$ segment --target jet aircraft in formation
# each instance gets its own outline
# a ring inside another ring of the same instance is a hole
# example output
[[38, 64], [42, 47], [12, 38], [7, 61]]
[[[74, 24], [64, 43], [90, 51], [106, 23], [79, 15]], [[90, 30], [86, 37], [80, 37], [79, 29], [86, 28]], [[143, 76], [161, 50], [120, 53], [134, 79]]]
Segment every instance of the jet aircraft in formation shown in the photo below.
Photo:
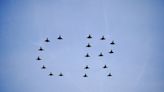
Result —
[[110, 44], [113, 45], [115, 44], [113, 40]]
[[102, 38], [99, 39], [104, 40], [106, 39], [103, 35]]
[[112, 50], [109, 52], [110, 54], [114, 53]]
[[88, 43], [86, 47], [91, 47], [90, 43]]
[[98, 55], [101, 57], [103, 56], [102, 52]]
[[58, 38], [56, 39], [61, 40], [63, 39], [60, 34]]
[[84, 77], [88, 77], [86, 73], [85, 75], [82, 76]]
[[89, 69], [88, 65], [85, 65], [87, 66], [83, 69]]
[[42, 69], [46, 69], [46, 68], [43, 64]]
[[90, 55], [88, 53], [84, 56], [86, 57], [90, 57]]
[[38, 56], [36, 60], [43, 60]]
[[41, 47], [37, 50], [42, 51], [43, 51], [45, 50]]
[[112, 75], [110, 72], [107, 76], [111, 77]]
[[104, 68], [108, 68], [105, 64], [103, 67]]
[[86, 38], [90, 39], [93, 37], [89, 34], [90, 35]]
[[61, 72], [59, 75], [60, 76], [64, 76]]
[[50, 41], [47, 37], [45, 41], [46, 42], [50, 42]]
[[53, 76], [53, 73], [51, 72], [50, 71], [49, 76]]
[[[60, 34], [59, 37], [56, 39], [60, 40], [63, 40], [63, 38]], [[87, 37], [87, 39], [92, 39], [92, 36], [89, 34]], [[105, 40], [107, 39], [103, 36], [99, 39], [101, 40]], [[37, 50], [39, 51], [43, 51], [45, 50], [41, 47]], [[88, 47], [92, 47], [90, 43], [89, 43], [85, 46]], [[97, 55], [101, 57], [104, 56], [101, 51], [100, 53], [101, 54]], [[85, 68], [84, 66], [84, 69], [89, 69], [90, 68], [87, 64]], [[54, 75], [51, 71], [49, 74], [49, 76], [53, 76]], [[90, 55], [88, 53], [84, 56], [86, 57], [90, 57]], [[44, 65], [40, 68], [42, 69], [46, 69], [46, 67]], [[86, 73], [82, 76], [84, 77], [88, 77], [88, 75]], [[47, 37], [45, 41], [46, 42], [50, 42], [50, 41]], [[113, 41], [109, 44], [113, 45], [116, 43]], [[36, 60], [43, 60], [38, 56]], [[107, 76], [111, 77], [112, 75], [110, 72]], [[107, 68], [108, 68], [105, 64], [103, 67], [104, 69]], [[64, 76], [61, 72], [58, 76]], [[112, 50], [109, 52], [110, 54], [114, 53]]]

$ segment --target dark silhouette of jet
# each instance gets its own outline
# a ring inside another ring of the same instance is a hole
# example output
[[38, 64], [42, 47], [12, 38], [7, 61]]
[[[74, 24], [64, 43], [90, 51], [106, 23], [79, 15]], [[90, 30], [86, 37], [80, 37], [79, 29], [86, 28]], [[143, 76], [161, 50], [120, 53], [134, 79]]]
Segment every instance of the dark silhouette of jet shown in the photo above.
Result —
[[86, 73], [85, 75], [82, 76], [84, 77], [88, 77]]
[[42, 51], [43, 51], [45, 50], [41, 47], [37, 50]]
[[100, 37], [100, 40], [105, 40], [105, 37], [103, 35], [101, 39]]
[[59, 75], [60, 76], [64, 76], [61, 72]]
[[114, 53], [112, 50], [109, 52], [110, 54]]
[[103, 56], [102, 52], [98, 55], [101, 57]]
[[113, 75], [110, 73], [106, 76], [111, 77]]
[[107, 68], [108, 68], [105, 64], [103, 67], [104, 69]]
[[88, 53], [84, 56], [86, 57], [90, 57], [90, 55]]
[[46, 69], [46, 68], [43, 64], [42, 69]]
[[45, 41], [46, 42], [50, 42], [50, 41], [47, 37]]
[[89, 34], [90, 35], [86, 38], [90, 39], [93, 37]]
[[53, 76], [52, 71], [51, 73], [50, 71], [49, 76]]
[[85, 47], [91, 47], [91, 46], [88, 42], [88, 45]]
[[63, 39], [60, 34], [58, 38], [56, 39], [61, 40]]
[[115, 44], [113, 40], [110, 44], [113, 45]]
[[89, 69], [88, 65], [83, 69]]
[[43, 60], [38, 56], [36, 60]]

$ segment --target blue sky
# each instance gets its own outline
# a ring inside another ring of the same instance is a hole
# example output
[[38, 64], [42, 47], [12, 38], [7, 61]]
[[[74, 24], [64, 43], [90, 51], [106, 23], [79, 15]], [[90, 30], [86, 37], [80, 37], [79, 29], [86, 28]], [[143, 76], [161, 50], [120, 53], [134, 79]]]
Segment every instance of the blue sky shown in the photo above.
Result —
[[[0, 3], [0, 92], [68, 92], [164, 92], [164, 81], [163, 77], [164, 73], [163, 68], [164, 62], [164, 43], [163, 39], [164, 29], [164, 2], [161, 0], [1, 0]], [[87, 41], [86, 37], [90, 33], [94, 38]], [[45, 52], [38, 52], [37, 50], [40, 46], [44, 48]], [[91, 58], [85, 58], [84, 55], [88, 52], [91, 54]], [[103, 34], [106, 38], [105, 42], [99, 40]], [[85, 48], [88, 42], [92, 44], [92, 48]], [[64, 39], [60, 41], [56, 39], [60, 35], [62, 35]], [[51, 43], [45, 43], [44, 41], [47, 37], [50, 39]], [[109, 44], [113, 40], [117, 43], [113, 47]], [[101, 51], [105, 56], [101, 58], [97, 56]], [[109, 69], [101, 69], [104, 64], [108, 65]], [[85, 65], [90, 65], [90, 70], [84, 70]], [[35, 60], [39, 56], [44, 59], [39, 62]], [[48, 66], [46, 70], [41, 70], [42, 65]], [[107, 52], [112, 49], [115, 53], [111, 55]], [[62, 77], [57, 76], [61, 71], [65, 75]], [[106, 76], [110, 72], [114, 75], [110, 78]], [[86, 73], [88, 74], [88, 78], [81, 77]], [[54, 76], [48, 76], [49, 72], [53, 72]]]

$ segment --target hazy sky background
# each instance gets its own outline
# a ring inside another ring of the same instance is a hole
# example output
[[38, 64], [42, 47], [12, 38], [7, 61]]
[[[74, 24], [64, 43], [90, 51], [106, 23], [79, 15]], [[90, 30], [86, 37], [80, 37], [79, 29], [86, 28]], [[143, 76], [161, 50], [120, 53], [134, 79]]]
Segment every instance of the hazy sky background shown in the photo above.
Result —
[[[164, 37], [164, 0], [0, 0], [0, 92], [164, 92]], [[90, 33], [94, 38], [87, 41], [86, 37]], [[89, 41], [93, 47], [89, 49], [85, 47]], [[43, 52], [38, 52], [37, 50], [41, 46], [46, 50]], [[89, 58], [85, 58], [84, 56], [88, 51], [92, 56]], [[103, 41], [98, 40], [103, 34], [107, 40]], [[56, 39], [59, 35], [63, 36], [64, 40], [60, 41]], [[43, 61], [36, 61], [37, 56], [43, 57]], [[110, 43], [113, 39], [117, 44], [111, 47]], [[46, 36], [50, 39], [51, 43], [45, 43]], [[85, 65], [90, 65], [90, 70], [84, 70]], [[98, 54], [103, 51], [104, 57], [100, 58]], [[48, 66], [46, 70], [41, 70], [42, 65]], [[109, 69], [102, 69], [104, 64], [108, 65]], [[89, 76], [87, 79], [82, 77], [86, 72]], [[108, 53], [112, 48], [115, 53], [112, 55]], [[57, 76], [61, 71], [65, 75], [62, 77]], [[110, 72], [114, 75], [110, 78], [106, 76]], [[48, 76], [49, 72], [53, 72], [54, 76]]]

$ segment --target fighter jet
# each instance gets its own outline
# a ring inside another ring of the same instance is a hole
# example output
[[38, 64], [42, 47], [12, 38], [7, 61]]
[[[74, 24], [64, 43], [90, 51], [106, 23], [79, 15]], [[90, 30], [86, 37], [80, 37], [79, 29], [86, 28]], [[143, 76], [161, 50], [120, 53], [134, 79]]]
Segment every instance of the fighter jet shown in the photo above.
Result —
[[52, 71], [51, 73], [50, 71], [49, 76], [53, 76]]
[[47, 37], [45, 41], [46, 42], [50, 42], [50, 41]]
[[90, 35], [86, 38], [90, 39], [93, 37], [89, 34]]
[[88, 65], [83, 69], [89, 69]]
[[113, 45], [115, 44], [113, 40], [110, 44]]
[[61, 72], [59, 75], [60, 76], [64, 76]]
[[113, 75], [110, 73], [106, 76], [111, 77]]
[[60, 34], [58, 38], [56, 39], [61, 40], [63, 39]]
[[98, 55], [101, 57], [103, 56], [102, 52]]
[[91, 46], [88, 42], [88, 45], [85, 47], [91, 47]]
[[101, 39], [100, 37], [100, 40], [105, 40], [105, 37], [103, 35]]
[[42, 51], [43, 51], [45, 50], [41, 47], [37, 50]]
[[110, 54], [114, 53], [112, 50], [109, 52]]
[[88, 53], [84, 56], [86, 57], [90, 57], [90, 55]]
[[105, 64], [103, 67], [104, 69], [107, 68], [108, 68]]
[[46, 68], [43, 64], [42, 69], [46, 69]]
[[84, 77], [88, 77], [86, 73], [85, 75], [82, 76]]
[[43, 60], [38, 56], [36, 60]]

